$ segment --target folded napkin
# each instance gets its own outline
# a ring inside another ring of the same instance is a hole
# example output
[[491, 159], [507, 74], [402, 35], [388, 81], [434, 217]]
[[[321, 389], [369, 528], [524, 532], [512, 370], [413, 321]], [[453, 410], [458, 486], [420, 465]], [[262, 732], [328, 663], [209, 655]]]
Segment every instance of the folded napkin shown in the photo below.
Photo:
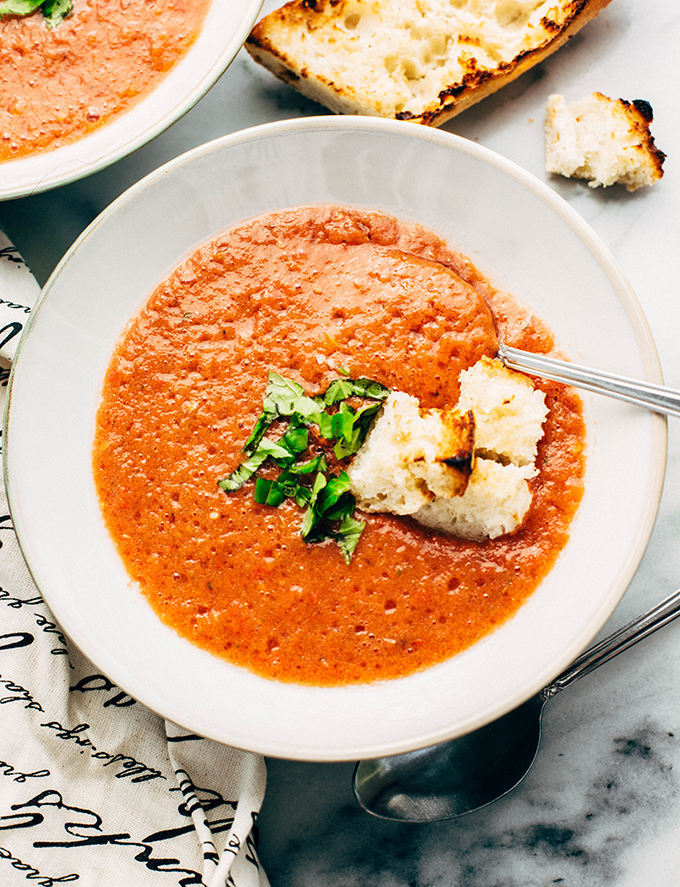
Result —
[[[4, 887], [33, 884], [45, 887], [74, 881], [86, 887], [183, 887], [187, 885], [263, 887], [269, 883], [257, 859], [255, 822], [264, 794], [266, 772], [263, 758], [193, 735], [147, 710], [103, 675], [63, 635], [30, 576], [16, 541], [3, 486], [0, 482], [0, 884]], [[0, 406], [4, 407], [10, 366], [21, 332], [40, 287], [8, 240], [0, 231]]]

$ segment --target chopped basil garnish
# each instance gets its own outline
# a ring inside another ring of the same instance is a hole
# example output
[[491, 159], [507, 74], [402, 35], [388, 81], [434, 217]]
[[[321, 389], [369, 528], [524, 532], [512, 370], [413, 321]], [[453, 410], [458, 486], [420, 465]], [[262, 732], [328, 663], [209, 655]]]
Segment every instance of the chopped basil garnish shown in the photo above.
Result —
[[54, 28], [72, 12], [73, 7], [72, 0], [1, 0], [0, 5], [0, 18], [10, 15], [15, 16], [26, 16], [35, 12], [38, 8], [42, 7], [42, 13], [49, 28]]
[[[310, 398], [300, 384], [270, 371], [261, 413], [243, 448], [246, 458], [231, 474], [217, 483], [227, 493], [237, 490], [254, 477], [267, 460], [282, 470], [277, 479], [255, 478], [254, 499], [259, 504], [279, 507], [287, 498], [294, 499], [299, 507], [305, 509], [301, 526], [301, 537], [310, 544], [331, 538], [337, 542], [345, 559], [349, 563], [366, 523], [353, 518], [355, 499], [350, 490], [350, 480], [345, 470], [334, 476], [329, 470], [326, 455], [322, 453], [306, 461], [297, 461], [307, 450], [309, 443], [309, 426], [316, 425], [320, 437], [334, 444], [334, 455], [339, 461], [353, 454], [361, 447], [382, 404], [391, 390], [371, 379], [338, 379], [332, 382], [324, 394]], [[288, 426], [280, 438], [274, 441], [265, 436], [272, 424], [279, 419], [288, 419]], [[374, 401], [355, 409], [346, 402], [352, 396]], [[328, 407], [337, 407], [332, 413]]]

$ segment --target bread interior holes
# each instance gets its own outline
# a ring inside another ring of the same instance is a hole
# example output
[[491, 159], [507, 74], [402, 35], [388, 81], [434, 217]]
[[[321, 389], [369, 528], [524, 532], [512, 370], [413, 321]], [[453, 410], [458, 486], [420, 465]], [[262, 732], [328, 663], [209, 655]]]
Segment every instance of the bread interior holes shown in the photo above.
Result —
[[512, 27], [523, 28], [527, 23], [531, 15], [538, 7], [542, 5], [543, 0], [530, 0], [530, 2], [522, 2], [522, 0], [498, 0], [495, 7], [495, 16], [499, 24], [503, 27]]
[[386, 69], [389, 74], [393, 74], [397, 69], [399, 65], [399, 57], [394, 54], [389, 54], [384, 59], [384, 65]]
[[402, 60], [402, 70], [406, 80], [413, 81], [420, 79], [421, 75], [419, 72], [416, 62], [412, 59], [407, 58]]
[[445, 64], [447, 58], [449, 38], [446, 34], [434, 33], [427, 36], [425, 44], [423, 48], [422, 57], [424, 63], [429, 66], [435, 67]]
[[344, 21], [344, 25], [347, 30], [355, 30], [358, 26], [360, 22], [362, 16], [357, 12], [350, 12], [345, 16]]
[[410, 81], [415, 81], [427, 76], [427, 72], [424, 68], [431, 68], [440, 66], [446, 63], [448, 46], [450, 36], [427, 29], [418, 28], [412, 22], [404, 22], [401, 27], [410, 32], [409, 36], [414, 45], [412, 57], [401, 57], [395, 53], [390, 53], [384, 57], [384, 66], [390, 75], [400, 70], [405, 80]]

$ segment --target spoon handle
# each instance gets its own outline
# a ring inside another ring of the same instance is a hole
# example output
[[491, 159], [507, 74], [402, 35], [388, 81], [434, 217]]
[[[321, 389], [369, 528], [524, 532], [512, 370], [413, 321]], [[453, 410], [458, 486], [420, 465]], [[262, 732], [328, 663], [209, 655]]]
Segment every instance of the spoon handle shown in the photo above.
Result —
[[632, 621], [583, 653], [563, 672], [550, 684], [543, 689], [542, 694], [546, 700], [558, 692], [670, 622], [680, 615], [680, 589], [668, 597], [658, 605]]
[[543, 355], [523, 351], [499, 343], [498, 356], [508, 368], [564, 383], [646, 407], [654, 411], [680, 418], [680, 391], [656, 384], [632, 379], [615, 374], [583, 367]]

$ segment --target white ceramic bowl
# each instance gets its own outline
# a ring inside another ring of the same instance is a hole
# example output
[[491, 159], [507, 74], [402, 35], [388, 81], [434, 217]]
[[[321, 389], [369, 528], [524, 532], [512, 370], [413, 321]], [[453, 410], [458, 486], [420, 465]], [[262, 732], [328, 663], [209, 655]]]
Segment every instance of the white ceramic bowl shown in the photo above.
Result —
[[195, 732], [243, 748], [287, 758], [332, 761], [377, 756], [416, 748], [467, 732], [511, 709], [537, 691], [587, 645], [619, 602], [645, 549], [657, 509], [665, 466], [666, 424], [659, 416], [619, 402], [584, 394], [588, 428], [586, 492], [568, 544], [550, 575], [512, 620], [465, 653], [406, 679], [335, 689], [301, 687], [264, 680], [197, 649], [162, 625], [127, 577], [101, 519], [91, 472], [92, 435], [104, 372], [119, 335], [157, 283], [196, 246], [231, 224], [263, 212], [292, 205], [331, 202], [377, 208], [432, 228], [470, 256], [491, 279], [530, 305], [550, 324], [561, 347], [577, 362], [660, 382], [656, 352], [640, 308], [612, 258], [586, 224], [550, 189], [510, 162], [473, 143], [438, 130], [376, 119], [323, 117], [262, 126], [215, 141], [173, 161], [131, 188], [90, 226], [56, 269], [32, 318], [12, 374], [6, 435], [6, 469], [13, 520], [32, 574], [64, 630], [100, 670], [143, 704]]
[[0, 200], [33, 194], [85, 177], [107, 166], [134, 151], [158, 135], [192, 108], [223, 74], [242, 46], [256, 19], [263, 0], [212, 0], [202, 31], [188, 52], [161, 82], [155, 90], [129, 110], [101, 128], [73, 143], [51, 151], [40, 152], [15, 160], [0, 163]]

